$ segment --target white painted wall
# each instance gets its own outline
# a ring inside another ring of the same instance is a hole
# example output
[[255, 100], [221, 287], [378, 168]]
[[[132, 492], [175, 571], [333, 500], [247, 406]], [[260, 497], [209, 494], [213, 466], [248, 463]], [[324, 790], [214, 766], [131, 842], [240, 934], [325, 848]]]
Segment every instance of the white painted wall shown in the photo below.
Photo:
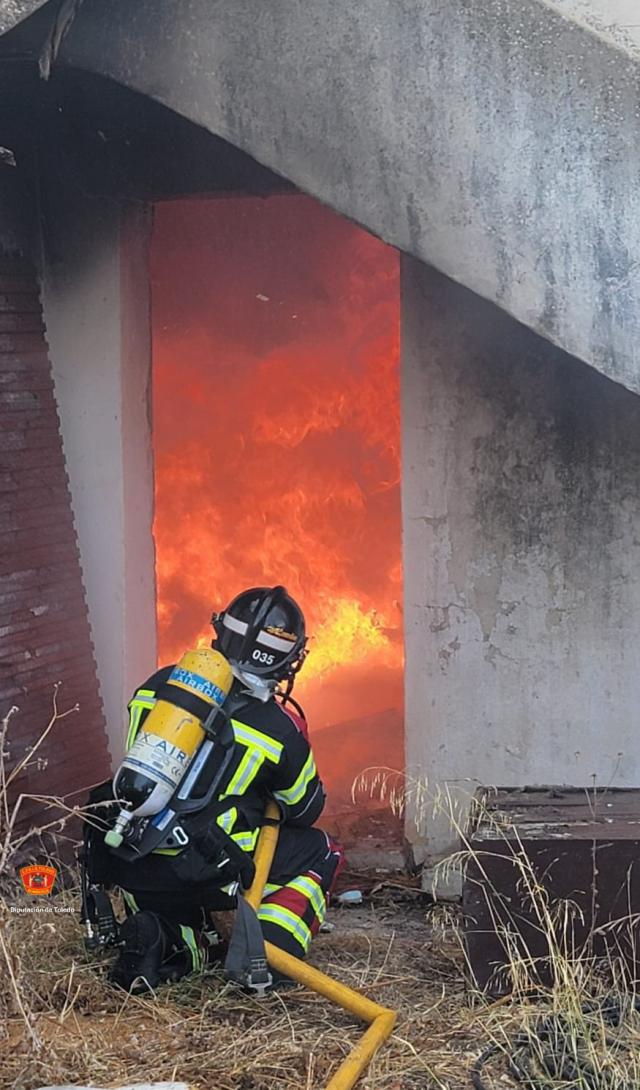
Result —
[[112, 756], [116, 762], [122, 754], [125, 706], [133, 690], [156, 666], [155, 569], [152, 533], [153, 483], [149, 397], [150, 361], [149, 287], [147, 257], [150, 216], [145, 210], [123, 208], [114, 202], [83, 198], [58, 171], [46, 193], [47, 213], [42, 260], [44, 310], [96, 658]]
[[[492, 306], [408, 257], [403, 265], [403, 495], [406, 646], [406, 740], [408, 769], [435, 794], [447, 784], [467, 798], [477, 785], [566, 784], [640, 784], [640, 490], [640, 400], [547, 343]], [[455, 846], [456, 837], [440, 811], [436, 817], [422, 804], [423, 827], [417, 832], [410, 817], [407, 831], [419, 855], [431, 864]]]

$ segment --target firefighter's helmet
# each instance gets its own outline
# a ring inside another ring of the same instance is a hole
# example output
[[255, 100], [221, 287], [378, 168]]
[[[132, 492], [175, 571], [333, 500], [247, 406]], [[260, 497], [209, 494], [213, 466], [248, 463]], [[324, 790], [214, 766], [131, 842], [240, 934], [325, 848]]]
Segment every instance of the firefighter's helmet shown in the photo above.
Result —
[[238, 669], [257, 678], [275, 682], [286, 680], [291, 682], [304, 661], [306, 650], [305, 622], [301, 609], [283, 586], [251, 588], [236, 596], [224, 611], [212, 615], [212, 624], [217, 638], [213, 645]]

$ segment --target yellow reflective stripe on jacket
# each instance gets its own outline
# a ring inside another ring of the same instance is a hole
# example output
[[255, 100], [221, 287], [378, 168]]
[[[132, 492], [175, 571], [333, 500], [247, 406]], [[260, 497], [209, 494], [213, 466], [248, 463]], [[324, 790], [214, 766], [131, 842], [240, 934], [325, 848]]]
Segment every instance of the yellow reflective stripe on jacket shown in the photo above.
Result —
[[251, 749], [255, 749], [262, 753], [264, 758], [276, 764], [280, 761], [283, 749], [282, 743], [259, 731], [239, 721], [232, 720], [232, 726], [235, 739]]
[[227, 785], [224, 795], [244, 795], [254, 780], [264, 762], [264, 755], [259, 751], [254, 749], [246, 748], [238, 767]]
[[321, 886], [313, 879], [307, 876], [302, 876], [287, 883], [285, 888], [297, 891], [309, 900], [318, 919], [322, 923], [326, 914], [326, 899]]
[[136, 901], [134, 896], [129, 892], [121, 888], [120, 892], [122, 893], [123, 899], [127, 907], [134, 913], [139, 912], [139, 907]]
[[217, 816], [216, 822], [225, 833], [231, 833], [232, 831], [238, 816], [238, 812], [235, 806]]
[[310, 753], [303, 767], [293, 785], [288, 789], [274, 791], [274, 796], [289, 805], [294, 805], [302, 800], [309, 785], [317, 774], [315, 762], [312, 753]]
[[156, 699], [156, 695], [155, 690], [139, 688], [134, 695], [134, 700], [150, 700], [154, 704]]
[[263, 892], [264, 896], [268, 896], [276, 892], [280, 891], [284, 886], [272, 883], [267, 883], [264, 888]]
[[126, 750], [130, 749], [134, 742], [139, 729], [141, 716], [145, 710], [151, 710], [155, 705], [156, 701], [155, 696], [155, 692], [152, 690], [138, 689], [128, 706], [129, 712], [129, 724], [126, 741]]
[[232, 720], [232, 725], [235, 741], [244, 747], [245, 751], [236, 770], [230, 780], [224, 792], [224, 796], [245, 794], [255, 780], [265, 760], [278, 764], [281, 757], [283, 748], [282, 744], [259, 731], [239, 721]]
[[231, 839], [243, 850], [249, 852], [253, 851], [256, 845], [260, 829], [255, 829], [257, 830], [239, 832], [231, 834]]
[[194, 930], [190, 927], [185, 925], [180, 925], [180, 930], [183, 940], [190, 951], [192, 962], [192, 970], [197, 971], [202, 970], [204, 963], [204, 958], [203, 953], [198, 946], [196, 939]]
[[295, 937], [302, 947], [305, 953], [311, 941], [311, 932], [304, 922], [291, 911], [281, 906], [273, 904], [264, 904], [259, 907], [257, 915], [261, 921], [270, 923], [281, 927]]

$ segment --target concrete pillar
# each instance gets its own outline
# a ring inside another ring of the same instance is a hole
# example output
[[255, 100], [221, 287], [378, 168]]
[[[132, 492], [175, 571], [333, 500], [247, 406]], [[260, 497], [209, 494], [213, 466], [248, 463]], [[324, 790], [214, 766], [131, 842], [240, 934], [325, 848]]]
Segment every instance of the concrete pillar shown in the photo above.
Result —
[[415, 783], [428, 783], [430, 800], [448, 784], [454, 797], [467, 796], [478, 785], [556, 784], [637, 786], [640, 781], [640, 744], [637, 725], [640, 685], [640, 399], [533, 334], [504, 313], [413, 259], [404, 259], [402, 279], [403, 398], [403, 499], [406, 620], [406, 762], [414, 783], [407, 829], [417, 853], [431, 865], [455, 846], [456, 838], [439, 807], [416, 795]]
[[130, 207], [82, 195], [59, 162], [43, 195], [43, 296], [45, 316], [93, 638], [112, 758], [122, 756], [125, 705], [135, 687], [156, 667], [155, 570], [152, 530], [153, 506], [153, 476], [149, 395], [150, 381], [150, 315], [147, 259], [150, 213], [141, 206]]

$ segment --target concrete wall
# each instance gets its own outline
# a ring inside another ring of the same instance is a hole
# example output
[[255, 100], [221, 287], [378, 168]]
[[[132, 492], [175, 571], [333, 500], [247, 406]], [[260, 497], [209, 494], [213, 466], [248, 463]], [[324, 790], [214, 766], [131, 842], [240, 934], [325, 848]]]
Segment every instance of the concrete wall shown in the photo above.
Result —
[[292, 0], [260, 5], [244, 0], [85, 0], [63, 45], [61, 61], [105, 75], [148, 94], [224, 138], [392, 244], [430, 264], [500, 306], [539, 333], [630, 388], [640, 391], [640, 276], [636, 275], [640, 236], [640, 110], [638, 106], [639, 54], [573, 20], [579, 0], [450, 0], [362, 0], [358, 5], [327, 2], [311, 5]]
[[[402, 279], [404, 522], [407, 765], [412, 773], [428, 779], [432, 791], [447, 781], [466, 795], [478, 784], [509, 785], [543, 783], [637, 785], [640, 781], [640, 489], [640, 399], [559, 351], [487, 303], [411, 259], [405, 259]], [[419, 852], [432, 860], [452, 845], [446, 821], [428, 817], [426, 842], [409, 827]]]
[[135, 686], [155, 668], [155, 572], [152, 534], [153, 476], [149, 411], [150, 354], [149, 289], [147, 258], [149, 215], [138, 207], [123, 208], [115, 202], [83, 198], [58, 161], [43, 192], [43, 297], [46, 323], [89, 612], [112, 755], [116, 760], [122, 753], [125, 706]]

